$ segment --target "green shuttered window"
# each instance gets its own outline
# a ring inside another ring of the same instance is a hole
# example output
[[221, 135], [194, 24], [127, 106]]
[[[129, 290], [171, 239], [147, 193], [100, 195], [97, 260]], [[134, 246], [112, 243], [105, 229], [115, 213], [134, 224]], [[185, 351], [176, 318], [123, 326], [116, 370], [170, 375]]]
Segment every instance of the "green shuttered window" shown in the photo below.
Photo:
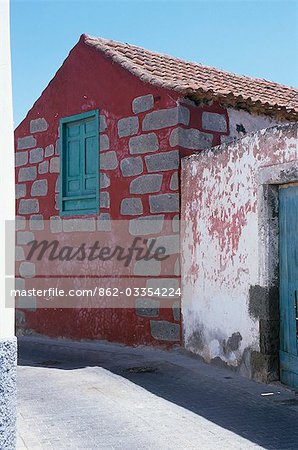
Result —
[[97, 213], [99, 208], [99, 149], [98, 110], [95, 110], [69, 117], [60, 119], [60, 132], [61, 148], [60, 152], [61, 164], [60, 197], [60, 215], [65, 216], [90, 214]]

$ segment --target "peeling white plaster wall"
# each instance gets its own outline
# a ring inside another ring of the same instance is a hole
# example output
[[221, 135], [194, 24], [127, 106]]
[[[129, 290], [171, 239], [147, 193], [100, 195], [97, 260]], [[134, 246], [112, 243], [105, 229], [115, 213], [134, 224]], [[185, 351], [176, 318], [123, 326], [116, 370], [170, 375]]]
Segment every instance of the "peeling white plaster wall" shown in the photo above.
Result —
[[187, 349], [202, 356], [208, 362], [215, 358], [219, 358], [230, 366], [238, 366], [248, 377], [250, 368], [245, 354], [259, 350], [259, 320], [249, 314], [249, 291], [252, 286], [268, 286], [267, 252], [270, 245], [264, 227], [263, 183], [266, 184], [278, 166], [282, 167], [290, 162], [298, 167], [297, 124], [289, 124], [260, 131], [232, 143], [223, 145], [183, 159], [181, 187], [182, 197], [181, 215], [182, 225], [181, 229], [182, 263], [181, 271], [182, 283], [182, 315], [185, 345]]

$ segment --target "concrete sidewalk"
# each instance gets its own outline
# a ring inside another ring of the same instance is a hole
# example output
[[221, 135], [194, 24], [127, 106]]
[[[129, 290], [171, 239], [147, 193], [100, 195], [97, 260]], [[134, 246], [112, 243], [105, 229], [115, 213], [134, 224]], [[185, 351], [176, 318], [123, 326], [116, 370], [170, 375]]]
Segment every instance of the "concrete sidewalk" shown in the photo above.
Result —
[[20, 353], [18, 379], [19, 387], [18, 434], [18, 449], [69, 449], [201, 449], [249, 449], [253, 448], [280, 449], [298, 449], [298, 399], [293, 392], [280, 385], [263, 385], [245, 379], [227, 370], [207, 365], [195, 358], [183, 354], [179, 351], [168, 352], [149, 348], [134, 348], [102, 343], [77, 343], [30, 337], [19, 338]]

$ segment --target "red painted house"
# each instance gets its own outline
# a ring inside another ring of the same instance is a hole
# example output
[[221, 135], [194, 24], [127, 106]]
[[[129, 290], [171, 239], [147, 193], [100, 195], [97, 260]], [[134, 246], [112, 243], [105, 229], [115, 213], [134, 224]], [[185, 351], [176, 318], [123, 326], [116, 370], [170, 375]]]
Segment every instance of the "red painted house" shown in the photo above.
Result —
[[[17, 317], [18, 332], [76, 339], [102, 339], [129, 344], [179, 345], [182, 340], [179, 286], [179, 246], [176, 239], [179, 235], [179, 162], [181, 157], [242, 137], [247, 133], [285, 122], [296, 121], [298, 114], [295, 89], [268, 81], [235, 75], [220, 70], [162, 55], [130, 45], [83, 35], [52, 80], [15, 131], [16, 165], [16, 184], [17, 242], [16, 257], [19, 274], [16, 287], [23, 290], [34, 287], [34, 283], [54, 288], [61, 287], [61, 279], [79, 288], [97, 285], [122, 290], [121, 303], [113, 303], [107, 292], [101, 297], [102, 305], [91, 305], [77, 293], [75, 303], [51, 303], [52, 293], [46, 297], [26, 296], [19, 298]], [[165, 249], [167, 259], [144, 263], [136, 261], [125, 269], [117, 263], [111, 263], [107, 272], [84, 263], [79, 266], [80, 273], [72, 271], [66, 262], [33, 262], [28, 259], [28, 243], [35, 239], [40, 240], [45, 232], [52, 233], [66, 244], [85, 233], [92, 240], [97, 232], [110, 245], [142, 234], [146, 239], [155, 238]], [[125, 288], [137, 285], [141, 288], [154, 290], [140, 295], [131, 295]], [[175, 290], [175, 295], [162, 299], [155, 289], [170, 287]]]

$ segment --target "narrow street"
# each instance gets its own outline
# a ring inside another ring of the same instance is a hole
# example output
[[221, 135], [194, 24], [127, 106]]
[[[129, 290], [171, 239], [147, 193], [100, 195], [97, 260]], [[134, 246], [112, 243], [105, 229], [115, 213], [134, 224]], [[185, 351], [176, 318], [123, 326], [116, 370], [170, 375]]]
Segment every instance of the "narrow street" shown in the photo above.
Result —
[[148, 348], [131, 348], [109, 344], [95, 343], [76, 343], [38, 338], [24, 337], [19, 340], [18, 395], [18, 440], [17, 449], [69, 449], [201, 449], [248, 449], [255, 448], [278, 449], [298, 449], [298, 401], [293, 392], [278, 384], [264, 385], [247, 380], [225, 369], [207, 365], [195, 358], [178, 351], [167, 352]]

